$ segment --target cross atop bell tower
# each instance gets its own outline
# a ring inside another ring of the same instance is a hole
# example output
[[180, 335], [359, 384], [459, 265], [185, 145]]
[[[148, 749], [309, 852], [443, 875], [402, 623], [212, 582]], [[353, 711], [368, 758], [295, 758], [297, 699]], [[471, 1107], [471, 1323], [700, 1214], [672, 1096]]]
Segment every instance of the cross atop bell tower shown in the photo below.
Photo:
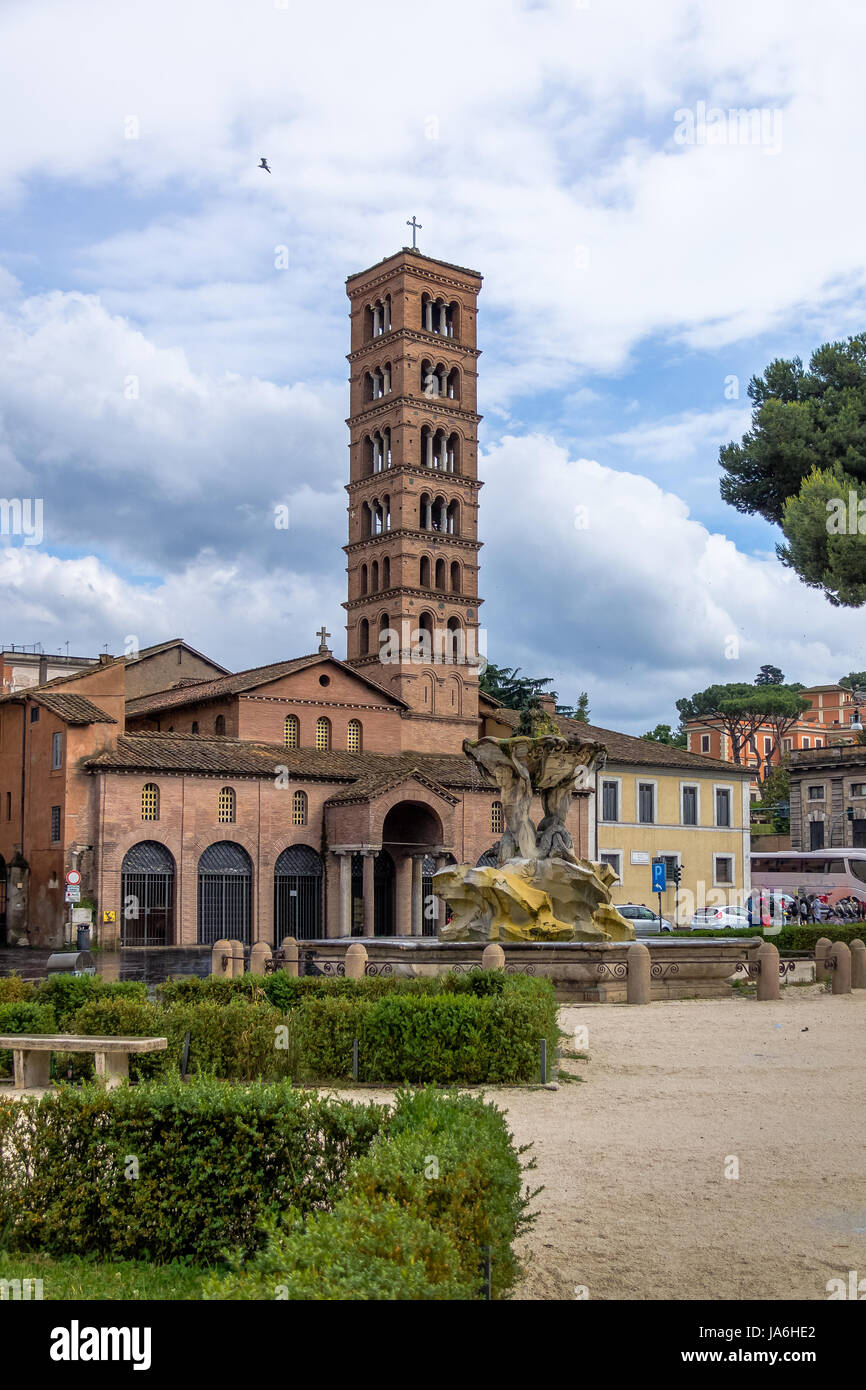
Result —
[[346, 281], [351, 304], [350, 397], [350, 451], [347, 631], [347, 660], [408, 704], [403, 747], [454, 752], [461, 737], [477, 737], [478, 677], [478, 569], [477, 386], [476, 314], [482, 276], [476, 272], [428, 257], [413, 247], [407, 247]]

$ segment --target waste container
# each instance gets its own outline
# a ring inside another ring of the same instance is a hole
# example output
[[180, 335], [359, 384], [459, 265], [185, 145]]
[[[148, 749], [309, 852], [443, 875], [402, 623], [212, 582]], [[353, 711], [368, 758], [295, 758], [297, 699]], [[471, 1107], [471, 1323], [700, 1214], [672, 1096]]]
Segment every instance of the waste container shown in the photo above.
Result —
[[70, 973], [74, 975], [95, 975], [95, 968], [91, 952], [86, 951], [68, 951], [51, 953], [46, 966], [46, 972], [48, 976], [58, 973]]
[[89, 952], [90, 946], [90, 929], [89, 925], [79, 925], [77, 928], [77, 948], [79, 952]]

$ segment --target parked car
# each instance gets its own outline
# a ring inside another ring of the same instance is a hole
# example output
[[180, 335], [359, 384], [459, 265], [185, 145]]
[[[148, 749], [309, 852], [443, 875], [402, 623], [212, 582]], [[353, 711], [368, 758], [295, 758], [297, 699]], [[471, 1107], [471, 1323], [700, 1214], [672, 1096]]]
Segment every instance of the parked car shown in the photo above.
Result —
[[618, 913], [628, 920], [633, 922], [636, 936], [642, 936], [657, 935], [663, 932], [673, 932], [673, 927], [670, 921], [662, 917], [660, 927], [658, 914], [643, 905], [629, 904], [623, 905], [615, 905]]
[[747, 909], [724, 905], [719, 907], [709, 907], [696, 910], [691, 921], [691, 929], [712, 929], [717, 930], [740, 929], [748, 929], [750, 925], [749, 913]]

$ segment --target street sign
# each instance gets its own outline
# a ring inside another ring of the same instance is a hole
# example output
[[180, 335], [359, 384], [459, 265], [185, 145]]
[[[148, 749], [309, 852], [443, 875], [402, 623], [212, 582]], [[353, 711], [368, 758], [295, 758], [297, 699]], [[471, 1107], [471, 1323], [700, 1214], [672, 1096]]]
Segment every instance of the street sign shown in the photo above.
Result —
[[66, 881], [67, 885], [74, 886], [80, 885], [81, 881], [81, 875], [80, 871], [72, 869], [66, 873]]
[[70, 903], [74, 903], [80, 901], [81, 895], [81, 890], [79, 886], [75, 885], [70, 885], [66, 887], [65, 896], [65, 902]]
[[658, 893], [662, 893], [666, 892], [666, 862], [663, 860], [655, 860], [652, 864], [652, 892]]

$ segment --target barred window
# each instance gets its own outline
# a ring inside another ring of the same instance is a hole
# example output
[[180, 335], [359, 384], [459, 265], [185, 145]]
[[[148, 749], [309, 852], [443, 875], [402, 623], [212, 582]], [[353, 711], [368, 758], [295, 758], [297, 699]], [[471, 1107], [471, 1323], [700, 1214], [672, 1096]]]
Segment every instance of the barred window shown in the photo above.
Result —
[[298, 790], [293, 793], [292, 808], [292, 824], [298, 826], [303, 826], [307, 824], [308, 801], [306, 793], [302, 790]]
[[62, 768], [63, 754], [63, 735], [59, 731], [52, 734], [52, 770], [56, 770]]
[[326, 717], [320, 717], [316, 722], [315, 743], [316, 749], [320, 751], [329, 751], [331, 747], [331, 721]]
[[491, 806], [491, 833], [502, 835], [504, 827], [503, 812], [503, 804], [499, 801], [494, 801]]
[[230, 787], [223, 787], [220, 791], [218, 805], [218, 819], [219, 823], [235, 823], [235, 818], [236, 800], [234, 790]]
[[360, 753], [362, 745], [362, 729], [361, 722], [355, 718], [349, 721], [347, 732], [347, 750], [351, 753]]
[[158, 821], [160, 812], [160, 797], [159, 788], [154, 784], [147, 784], [142, 788], [141, 799], [141, 819], [145, 821]]
[[284, 746], [291, 749], [297, 749], [299, 746], [299, 721], [296, 715], [291, 714], [286, 716], [284, 723]]
[[619, 783], [614, 780], [604, 780], [602, 784], [602, 809], [601, 820], [609, 822], [615, 822], [619, 820]]
[[51, 843], [59, 843], [61, 838], [61, 808], [59, 805], [51, 807]]

